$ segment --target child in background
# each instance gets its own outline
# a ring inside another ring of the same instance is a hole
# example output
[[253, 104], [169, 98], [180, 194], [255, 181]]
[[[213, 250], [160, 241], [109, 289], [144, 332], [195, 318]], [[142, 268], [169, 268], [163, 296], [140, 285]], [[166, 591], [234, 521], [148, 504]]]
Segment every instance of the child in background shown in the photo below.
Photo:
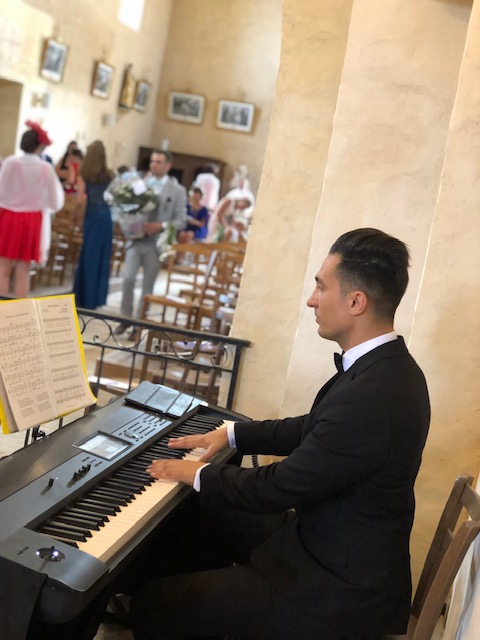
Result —
[[178, 232], [177, 237], [178, 242], [185, 243], [196, 241], [201, 241], [205, 240], [207, 233], [209, 216], [209, 212], [207, 208], [201, 204], [203, 193], [200, 188], [194, 187], [189, 194], [189, 199], [187, 205], [187, 219], [188, 223], [185, 230]]

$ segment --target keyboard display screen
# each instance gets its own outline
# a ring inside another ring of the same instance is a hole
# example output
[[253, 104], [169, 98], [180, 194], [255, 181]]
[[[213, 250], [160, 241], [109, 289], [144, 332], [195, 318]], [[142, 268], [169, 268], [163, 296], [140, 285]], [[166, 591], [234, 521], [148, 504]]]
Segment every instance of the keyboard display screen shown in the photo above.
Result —
[[75, 445], [79, 448], [89, 453], [108, 460], [111, 460], [131, 446], [129, 442], [113, 436], [103, 433], [98, 433], [85, 441]]

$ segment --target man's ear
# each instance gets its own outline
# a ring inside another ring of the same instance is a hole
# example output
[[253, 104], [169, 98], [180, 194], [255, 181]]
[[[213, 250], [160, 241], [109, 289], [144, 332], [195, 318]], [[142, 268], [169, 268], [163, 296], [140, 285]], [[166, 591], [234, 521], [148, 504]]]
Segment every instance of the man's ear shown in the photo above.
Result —
[[368, 303], [368, 299], [366, 295], [363, 291], [351, 291], [350, 294], [350, 311], [352, 315], [360, 315], [364, 313], [367, 308]]

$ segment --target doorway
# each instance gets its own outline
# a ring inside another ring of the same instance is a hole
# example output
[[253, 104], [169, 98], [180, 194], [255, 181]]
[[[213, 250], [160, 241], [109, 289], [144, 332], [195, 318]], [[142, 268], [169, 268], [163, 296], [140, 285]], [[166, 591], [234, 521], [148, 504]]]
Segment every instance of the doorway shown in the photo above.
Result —
[[0, 78], [0, 158], [14, 154], [16, 149], [16, 136], [17, 134], [23, 85], [19, 83]]

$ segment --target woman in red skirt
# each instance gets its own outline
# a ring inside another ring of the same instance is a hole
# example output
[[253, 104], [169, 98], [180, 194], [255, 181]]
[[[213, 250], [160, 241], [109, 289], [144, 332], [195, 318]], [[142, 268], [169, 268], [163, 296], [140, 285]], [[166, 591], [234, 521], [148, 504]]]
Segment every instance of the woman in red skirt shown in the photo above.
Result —
[[0, 295], [8, 296], [10, 283], [13, 274], [12, 295], [17, 298], [26, 297], [29, 291], [29, 276], [31, 262], [44, 263], [49, 246], [50, 236], [50, 215], [61, 209], [64, 203], [64, 193], [53, 166], [40, 158], [40, 154], [51, 142], [46, 132], [37, 124], [27, 120], [28, 130], [22, 135], [21, 148], [24, 153], [21, 157], [13, 156], [7, 157], [3, 162], [0, 169]]

